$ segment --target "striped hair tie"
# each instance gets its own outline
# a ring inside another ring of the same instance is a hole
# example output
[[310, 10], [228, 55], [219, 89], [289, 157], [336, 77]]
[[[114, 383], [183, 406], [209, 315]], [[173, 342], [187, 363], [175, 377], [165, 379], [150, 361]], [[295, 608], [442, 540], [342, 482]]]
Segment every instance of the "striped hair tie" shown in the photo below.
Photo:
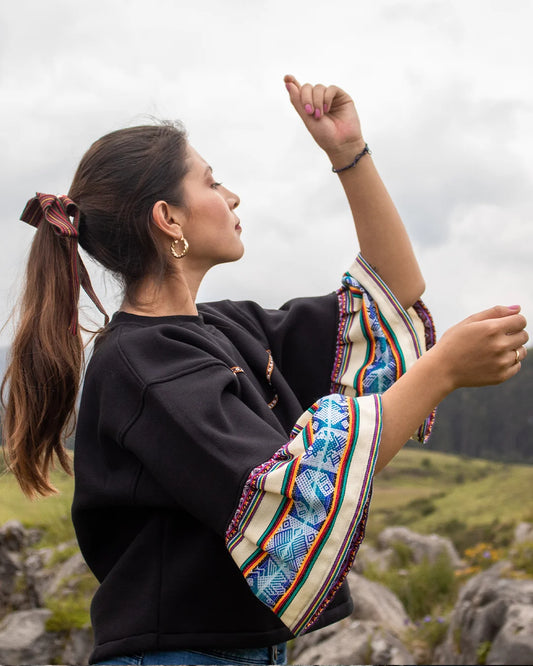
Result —
[[78, 304], [80, 292], [80, 284], [98, 309], [104, 316], [106, 325], [110, 319], [93, 289], [88, 273], [78, 251], [78, 232], [80, 213], [78, 206], [66, 195], [57, 196], [50, 194], [36, 193], [35, 197], [31, 198], [26, 205], [20, 219], [37, 228], [44, 220], [50, 224], [57, 235], [62, 237], [71, 239], [70, 254], [71, 284], [70, 284], [72, 311], [69, 329], [72, 334], [76, 336], [78, 329]]

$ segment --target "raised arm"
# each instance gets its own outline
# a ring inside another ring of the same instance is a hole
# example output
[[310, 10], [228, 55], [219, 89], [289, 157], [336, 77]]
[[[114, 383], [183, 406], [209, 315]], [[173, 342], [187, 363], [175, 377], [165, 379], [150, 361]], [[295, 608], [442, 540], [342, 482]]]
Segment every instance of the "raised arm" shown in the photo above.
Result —
[[[411, 306], [423, 293], [425, 285], [406, 230], [396, 208], [383, 183], [369, 153], [365, 153], [353, 168], [343, 169], [338, 175], [346, 194], [352, 212], [361, 254], [374, 268], [405, 308]], [[341, 169], [352, 163], [357, 155], [361, 154], [365, 147], [358, 115], [351, 97], [338, 87], [306, 84], [302, 85], [291, 75], [286, 75], [285, 82], [292, 103], [311, 135], [328, 156], [334, 169]]]

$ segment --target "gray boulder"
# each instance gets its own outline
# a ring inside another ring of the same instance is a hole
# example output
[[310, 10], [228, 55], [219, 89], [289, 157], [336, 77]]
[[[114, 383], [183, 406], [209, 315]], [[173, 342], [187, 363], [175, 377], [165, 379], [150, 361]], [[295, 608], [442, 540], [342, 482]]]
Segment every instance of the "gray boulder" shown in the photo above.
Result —
[[396, 636], [385, 630], [374, 622], [364, 622], [357, 620], [352, 620], [347, 623], [340, 623], [326, 638], [323, 634], [321, 639], [293, 654], [291, 659], [293, 664], [334, 665], [375, 664], [385, 665], [392, 664], [399, 665], [416, 664], [415, 659]]
[[447, 555], [452, 566], [457, 569], [462, 568], [464, 563], [459, 556], [451, 540], [445, 537], [442, 537], [435, 534], [427, 535], [418, 534], [405, 527], [400, 526], [396, 527], [388, 527], [381, 532], [378, 538], [378, 545], [380, 549], [392, 549], [395, 543], [400, 543], [404, 544], [410, 548], [414, 563], [420, 563], [425, 559], [432, 563], [436, 561], [440, 555], [445, 554]]
[[17, 611], [6, 616], [0, 625], [0, 664], [48, 664], [53, 663], [61, 650], [62, 644], [62, 638], [56, 634], [46, 632], [45, 623], [51, 615], [51, 611], [44, 609], [35, 609], [24, 611]]
[[533, 542], [533, 523], [525, 522], [521, 522], [515, 527], [514, 540], [514, 544], [519, 544], [527, 542]]
[[501, 562], [467, 581], [461, 590], [450, 619], [449, 629], [445, 641], [435, 652], [434, 664], [476, 664], [483, 658], [485, 664], [533, 664], [533, 579], [519, 580], [505, 577], [507, 563]]
[[354, 608], [351, 617], [358, 620], [375, 622], [388, 631], [399, 637], [412, 625], [403, 605], [399, 598], [387, 587], [379, 583], [367, 579], [352, 571], [347, 578], [354, 603]]

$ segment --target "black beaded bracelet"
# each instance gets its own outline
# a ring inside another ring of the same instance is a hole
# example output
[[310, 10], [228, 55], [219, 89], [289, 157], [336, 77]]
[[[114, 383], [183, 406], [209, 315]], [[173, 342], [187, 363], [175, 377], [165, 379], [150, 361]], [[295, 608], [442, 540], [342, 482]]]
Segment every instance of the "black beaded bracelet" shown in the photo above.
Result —
[[364, 149], [358, 154], [357, 154], [352, 163], [348, 164], [348, 165], [341, 168], [335, 169], [337, 168], [332, 167], [332, 171], [335, 173], [339, 173], [354, 167], [363, 156], [368, 153], [370, 155], [372, 154], [366, 142]]

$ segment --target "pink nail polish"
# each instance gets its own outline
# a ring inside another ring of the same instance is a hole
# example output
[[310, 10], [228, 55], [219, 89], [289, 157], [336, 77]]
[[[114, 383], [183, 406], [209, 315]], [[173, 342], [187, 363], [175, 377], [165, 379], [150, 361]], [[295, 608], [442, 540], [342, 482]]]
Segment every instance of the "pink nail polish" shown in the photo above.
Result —
[[315, 115], [314, 113], [316, 119], [319, 119], [321, 115], [321, 113], [320, 109], [317, 108], [315, 111]]
[[510, 309], [513, 310], [518, 310], [520, 309], [520, 305], [511, 305], [507, 307]]
[[290, 91], [290, 88], [289, 83], [285, 83], [285, 86], [288, 91]]
[[304, 108], [305, 108], [306, 113], [311, 114], [313, 110], [312, 106], [310, 104], [306, 104]]
[[326, 112], [327, 114], [328, 108], [329, 108], [327, 104], [324, 104], [323, 109], [325, 114]]

